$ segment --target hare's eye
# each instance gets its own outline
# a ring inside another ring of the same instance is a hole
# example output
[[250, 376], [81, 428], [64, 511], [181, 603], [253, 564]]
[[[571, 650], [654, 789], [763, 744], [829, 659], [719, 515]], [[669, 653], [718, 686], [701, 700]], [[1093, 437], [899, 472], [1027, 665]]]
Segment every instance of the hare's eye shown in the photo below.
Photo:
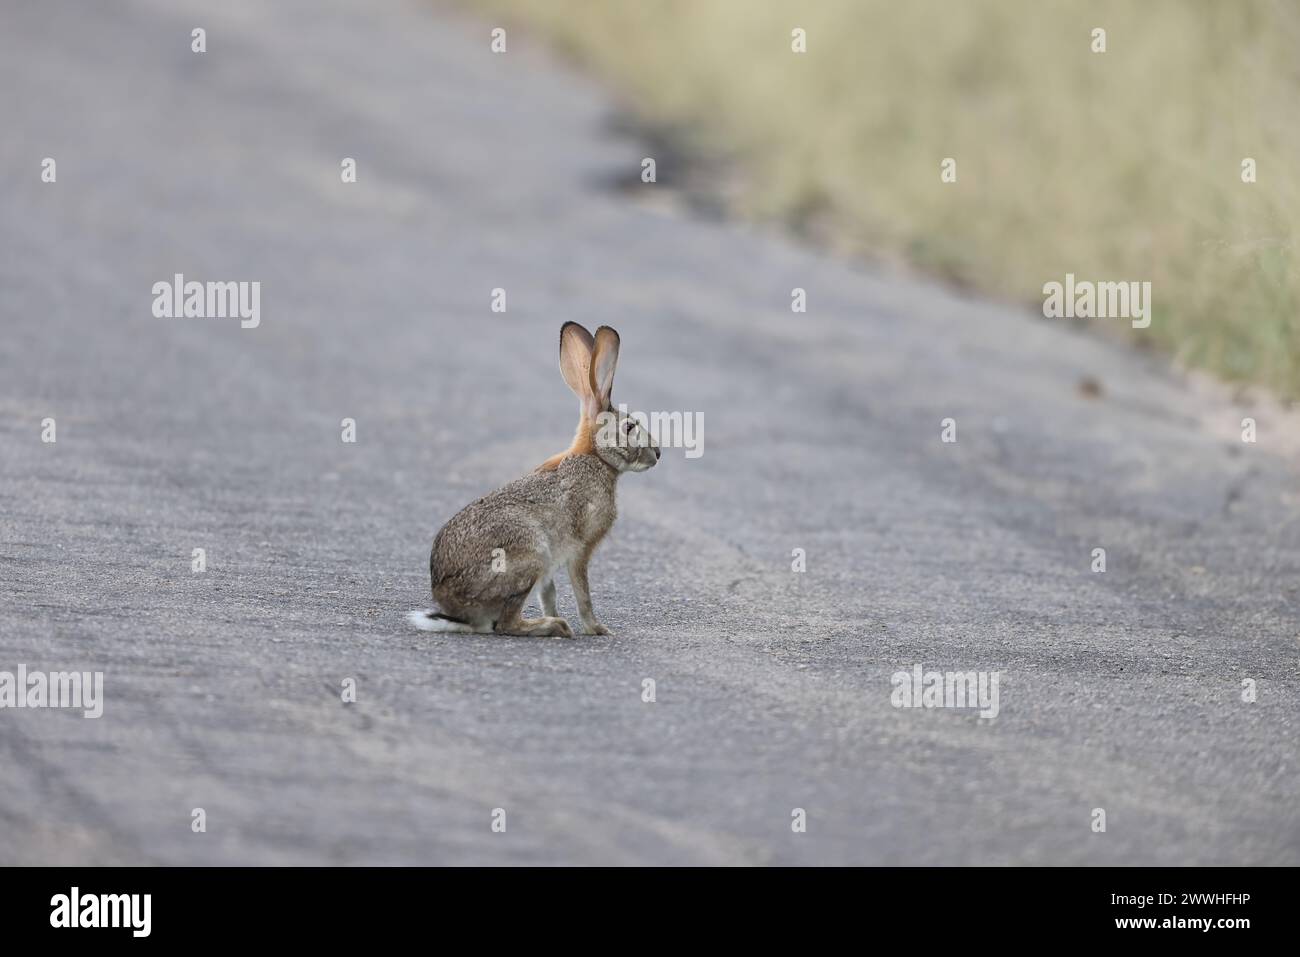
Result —
[[630, 435], [636, 427], [636, 424], [634, 420], [628, 420], [625, 424], [625, 433]]

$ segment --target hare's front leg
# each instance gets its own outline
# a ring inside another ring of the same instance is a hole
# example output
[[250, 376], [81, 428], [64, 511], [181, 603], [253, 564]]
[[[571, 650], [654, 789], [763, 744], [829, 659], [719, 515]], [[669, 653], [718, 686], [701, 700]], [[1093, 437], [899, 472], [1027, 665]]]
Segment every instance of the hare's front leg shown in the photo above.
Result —
[[568, 573], [574, 593], [582, 626], [582, 633], [594, 635], [611, 635], [612, 633], [596, 619], [590, 596], [588, 580], [588, 556], [580, 556], [568, 564]]
[[553, 578], [548, 574], [539, 586], [538, 593], [544, 615], [550, 617], [558, 617], [556, 598], [556, 589]]

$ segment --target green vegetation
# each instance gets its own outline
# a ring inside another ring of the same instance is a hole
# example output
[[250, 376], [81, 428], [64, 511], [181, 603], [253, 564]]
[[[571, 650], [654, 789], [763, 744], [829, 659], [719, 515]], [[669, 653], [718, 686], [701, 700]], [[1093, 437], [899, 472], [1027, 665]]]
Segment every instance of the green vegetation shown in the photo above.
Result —
[[[728, 201], [741, 215], [784, 222], [860, 254], [902, 260], [930, 273], [1038, 308], [1043, 284], [1072, 272], [1081, 279], [1152, 281], [1155, 308], [1151, 328], [1128, 333], [1229, 379], [1264, 383], [1287, 397], [1300, 397], [1300, 280], [1292, 266], [1300, 193], [1300, 6], [1267, 0], [825, 0], [792, 4], [764, 0], [474, 0], [473, 7], [550, 38], [621, 92], [651, 129], [667, 130], [688, 155], [723, 157], [739, 172], [740, 189], [727, 189]], [[940, 183], [940, 162], [947, 156], [957, 160], [957, 183]], [[807, 53], [791, 52], [791, 30], [807, 31]], [[1244, 157], [1257, 161], [1258, 183], [1242, 183]], [[1105, 28], [1107, 52], [1092, 52], [1095, 27]]]

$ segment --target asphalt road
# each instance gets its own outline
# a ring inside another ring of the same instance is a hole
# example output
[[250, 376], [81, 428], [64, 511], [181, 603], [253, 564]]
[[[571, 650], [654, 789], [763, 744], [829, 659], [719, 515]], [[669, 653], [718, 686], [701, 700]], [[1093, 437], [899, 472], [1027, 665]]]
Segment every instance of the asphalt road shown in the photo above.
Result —
[[[1261, 419], [1257, 444], [1235, 440], [1243, 410], [1190, 391], [1158, 362], [1028, 313], [838, 261], [766, 232], [696, 216], [609, 184], [636, 177], [646, 147], [616, 132], [612, 100], [511, 33], [507, 55], [489, 52], [488, 27], [428, 3], [9, 2], [0, 16], [0, 668], [103, 671], [104, 715], [96, 721], [67, 710], [0, 709], [0, 863], [1300, 864], [1300, 502], [1295, 467], [1276, 453], [1284, 422]], [[619, 522], [592, 565], [594, 606], [615, 636], [567, 641], [422, 634], [405, 624], [407, 610], [428, 605], [428, 544], [451, 513], [568, 444], [576, 408], [555, 367], [558, 326], [566, 319], [617, 326], [624, 346], [614, 396], [636, 410], [679, 410], [703, 417], [704, 455], [669, 448], [657, 469], [621, 480]], [[261, 282], [261, 321], [154, 318], [152, 285], [179, 272], [192, 279]], [[914, 667], [1000, 673], [1000, 711], [893, 708], [891, 674]], [[665, 162], [651, 190], [670, 191], [678, 171]], [[808, 313], [790, 313], [794, 286], [808, 289]], [[341, 158], [357, 159], [358, 182], [340, 182]], [[190, 52], [192, 27], [207, 29], [207, 53]], [[56, 158], [57, 182], [41, 183], [42, 158]], [[940, 421], [957, 420], [957, 442], [940, 442]], [[341, 441], [341, 419], [355, 418], [357, 442]], [[495, 287], [507, 290], [507, 312], [489, 309]], [[206, 572], [192, 572], [192, 549], [206, 549]], [[1106, 572], [1091, 571], [1095, 547], [1107, 549]]]

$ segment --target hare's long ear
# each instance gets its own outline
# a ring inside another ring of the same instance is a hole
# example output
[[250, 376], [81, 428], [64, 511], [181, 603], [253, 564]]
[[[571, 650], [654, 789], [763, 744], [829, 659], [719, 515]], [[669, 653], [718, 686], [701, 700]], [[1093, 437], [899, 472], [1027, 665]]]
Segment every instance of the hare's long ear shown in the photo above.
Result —
[[560, 370], [566, 383], [579, 399], [580, 411], [578, 426], [572, 443], [569, 448], [550, 457], [538, 467], [537, 471], [554, 471], [566, 458], [591, 452], [595, 446], [592, 437], [592, 422], [599, 411], [595, 406], [596, 401], [592, 393], [590, 371], [595, 340], [589, 331], [578, 323], [570, 321], [562, 324], [560, 336]]
[[611, 397], [613, 381], [619, 354], [620, 340], [618, 333], [612, 327], [602, 326], [596, 331], [590, 367], [590, 389], [600, 412], [611, 408]]
[[588, 330], [578, 323], [570, 321], [563, 324], [560, 335], [560, 369], [565, 382], [584, 404], [590, 392], [590, 383], [589, 370], [594, 343], [594, 339]]

